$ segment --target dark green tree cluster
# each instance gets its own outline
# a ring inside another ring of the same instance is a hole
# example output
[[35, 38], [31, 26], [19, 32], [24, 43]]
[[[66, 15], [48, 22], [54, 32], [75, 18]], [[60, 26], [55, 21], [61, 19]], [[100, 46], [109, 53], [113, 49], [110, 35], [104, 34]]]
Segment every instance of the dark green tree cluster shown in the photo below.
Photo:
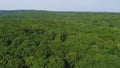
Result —
[[0, 68], [119, 68], [120, 66], [120, 27], [120, 14], [118, 13], [88, 13], [80, 12], [82, 13], [76, 12], [58, 12], [38, 11], [26, 11], [22, 10], [20, 11], [0, 11]]

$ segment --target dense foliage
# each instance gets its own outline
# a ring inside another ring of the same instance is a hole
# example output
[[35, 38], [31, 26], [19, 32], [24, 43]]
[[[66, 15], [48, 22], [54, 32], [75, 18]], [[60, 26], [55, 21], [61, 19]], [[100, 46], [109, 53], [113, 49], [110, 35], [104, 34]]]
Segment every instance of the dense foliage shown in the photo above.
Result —
[[120, 68], [120, 27], [120, 14], [118, 13], [95, 13], [75, 12], [58, 12], [38, 11], [0, 11], [0, 68]]

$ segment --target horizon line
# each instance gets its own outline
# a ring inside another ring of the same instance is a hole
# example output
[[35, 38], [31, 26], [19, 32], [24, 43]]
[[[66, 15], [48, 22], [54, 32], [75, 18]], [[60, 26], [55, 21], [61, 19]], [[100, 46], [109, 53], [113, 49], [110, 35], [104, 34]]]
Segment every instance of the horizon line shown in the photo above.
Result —
[[100, 13], [98, 12], [103, 13], [120, 13], [120, 11], [106, 11], [94, 10], [83, 10], [85, 11], [81, 10], [46, 10], [34, 9], [0, 9], [0, 11], [45, 11], [58, 12], [94, 12], [92, 13], [96, 12]]

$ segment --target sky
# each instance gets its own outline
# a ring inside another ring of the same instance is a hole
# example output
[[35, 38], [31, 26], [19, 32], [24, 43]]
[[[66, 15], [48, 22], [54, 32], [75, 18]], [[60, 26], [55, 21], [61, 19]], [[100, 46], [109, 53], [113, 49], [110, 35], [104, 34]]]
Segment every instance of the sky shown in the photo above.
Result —
[[120, 0], [0, 0], [0, 10], [42, 10], [57, 11], [95, 11], [110, 12], [120, 12]]

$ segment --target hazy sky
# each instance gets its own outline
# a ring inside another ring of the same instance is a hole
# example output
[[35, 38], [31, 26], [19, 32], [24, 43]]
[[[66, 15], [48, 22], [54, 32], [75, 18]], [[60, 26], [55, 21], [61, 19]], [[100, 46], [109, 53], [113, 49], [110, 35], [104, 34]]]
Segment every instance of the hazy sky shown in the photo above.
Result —
[[0, 10], [9, 10], [24, 9], [32, 9], [41, 10], [45, 10], [60, 11], [101, 11], [116, 12], [120, 12], [120, 0], [0, 0]]

